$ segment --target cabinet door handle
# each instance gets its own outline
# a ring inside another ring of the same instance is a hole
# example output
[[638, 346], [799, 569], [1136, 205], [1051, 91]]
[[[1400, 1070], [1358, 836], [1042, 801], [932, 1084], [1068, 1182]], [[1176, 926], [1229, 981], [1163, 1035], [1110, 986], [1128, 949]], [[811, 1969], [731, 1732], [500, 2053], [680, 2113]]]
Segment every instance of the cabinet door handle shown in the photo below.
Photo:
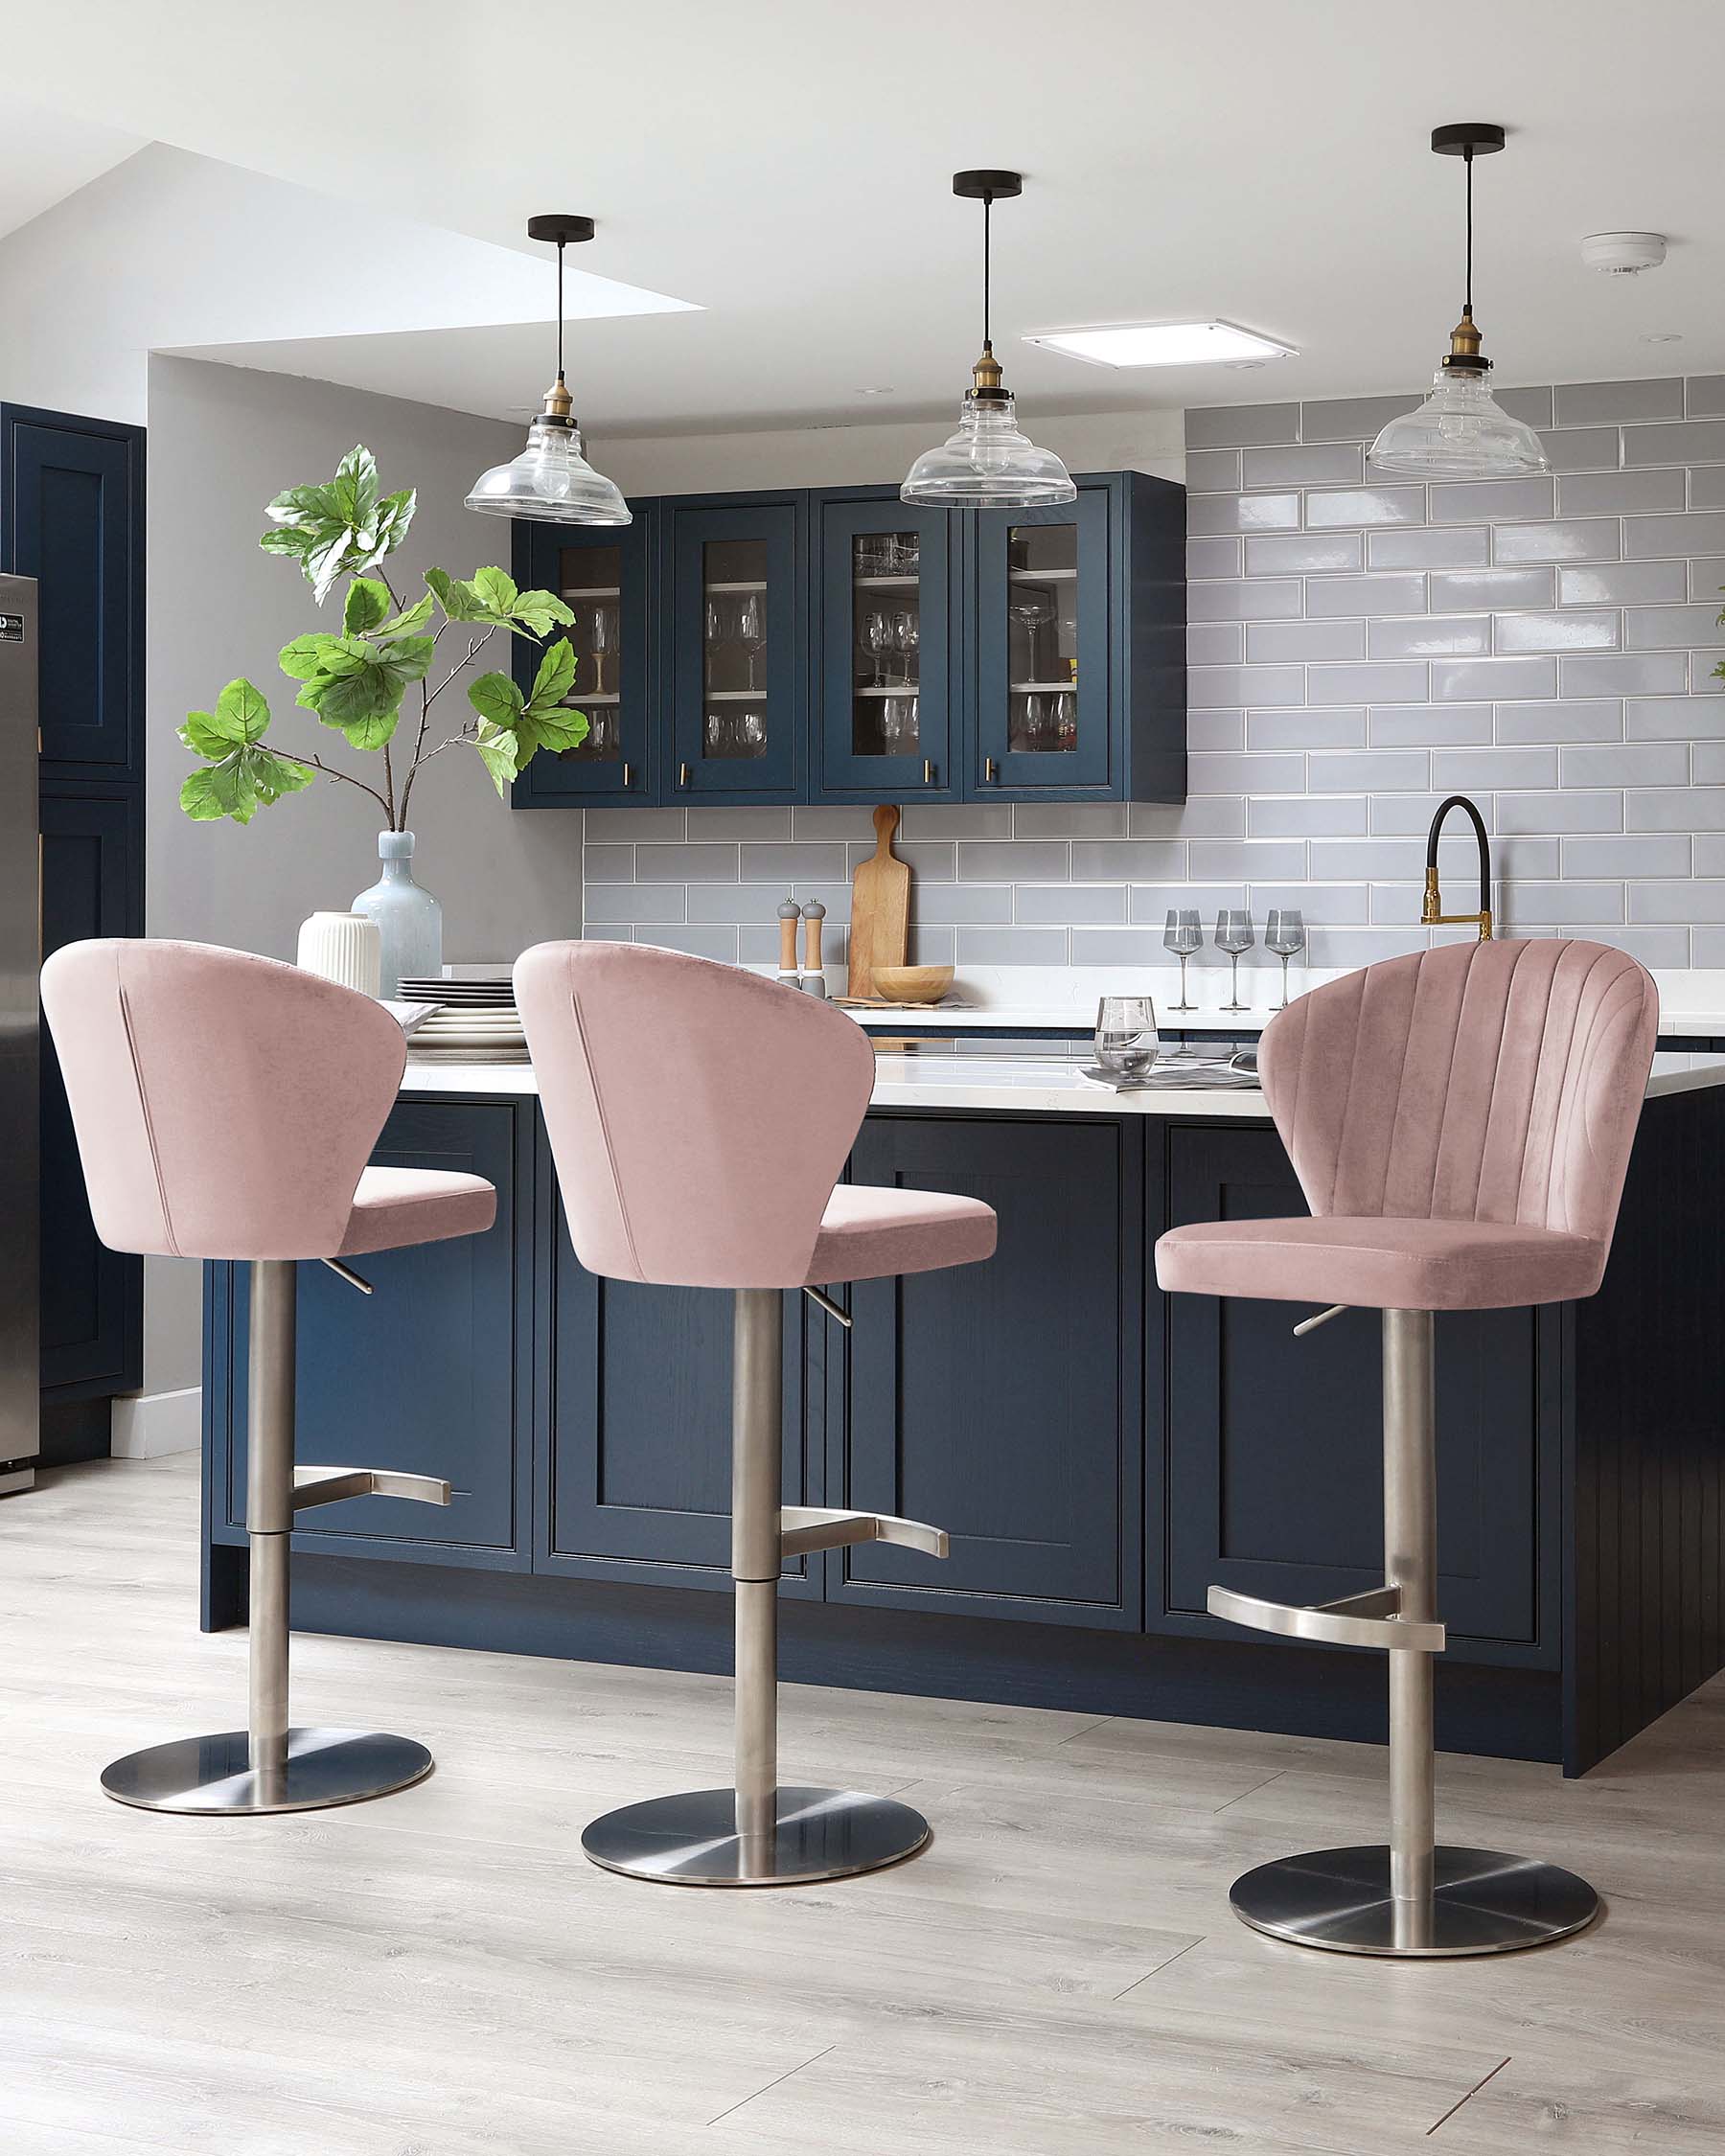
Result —
[[632, 766], [626, 761], [622, 768], [622, 786], [626, 791], [632, 786]]
[[924, 777], [926, 785], [932, 786], [935, 782], [935, 771], [932, 760], [925, 759], [924, 766]]
[[690, 767], [686, 761], [679, 765], [678, 783], [680, 787], [687, 787], [690, 779]]
[[986, 783], [996, 783], [998, 778], [998, 767], [995, 759], [991, 757], [986, 757], [984, 763], [984, 777]]

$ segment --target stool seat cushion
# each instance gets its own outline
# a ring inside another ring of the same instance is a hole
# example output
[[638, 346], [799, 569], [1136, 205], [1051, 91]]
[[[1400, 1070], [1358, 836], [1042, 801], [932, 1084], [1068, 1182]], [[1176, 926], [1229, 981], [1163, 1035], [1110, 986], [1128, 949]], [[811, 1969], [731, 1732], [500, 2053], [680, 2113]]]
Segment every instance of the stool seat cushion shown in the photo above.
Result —
[[806, 1284], [822, 1285], [910, 1273], [984, 1260], [995, 1252], [998, 1216], [986, 1204], [969, 1197], [913, 1189], [849, 1184], [836, 1187], [827, 1204], [806, 1277]]
[[345, 1234], [335, 1254], [346, 1257], [484, 1232], [493, 1226], [496, 1209], [496, 1192], [490, 1182], [475, 1176], [450, 1171], [368, 1166], [361, 1170]]
[[1184, 1226], [1167, 1232], [1156, 1244], [1158, 1283], [1166, 1291], [1382, 1309], [1450, 1310], [1525, 1306], [1589, 1296], [1598, 1285], [1604, 1255], [1597, 1238], [1534, 1227], [1484, 1221], [1334, 1215], [1317, 1218], [1236, 1220]]

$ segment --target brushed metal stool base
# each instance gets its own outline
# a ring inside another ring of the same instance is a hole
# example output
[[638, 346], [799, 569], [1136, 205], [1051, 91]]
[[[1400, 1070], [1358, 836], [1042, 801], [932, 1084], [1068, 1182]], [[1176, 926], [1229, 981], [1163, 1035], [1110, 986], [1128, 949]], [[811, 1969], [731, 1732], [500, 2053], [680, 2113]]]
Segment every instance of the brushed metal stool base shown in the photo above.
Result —
[[136, 1752], [107, 1766], [101, 1778], [105, 1793], [122, 1803], [155, 1811], [213, 1815], [282, 1813], [353, 1803], [398, 1791], [422, 1779], [432, 1771], [433, 1757], [422, 1744], [393, 1734], [325, 1727], [289, 1729], [282, 1768], [254, 1770], [250, 1764], [250, 1736], [244, 1730], [172, 1741]]
[[917, 1853], [931, 1838], [928, 1822], [904, 1802], [852, 1791], [780, 1785], [775, 1792], [776, 1820], [770, 1836], [744, 1836], [737, 1831], [737, 1793], [731, 1788], [711, 1789], [651, 1800], [616, 1810], [592, 1822], [582, 1834], [585, 1854], [602, 1868], [635, 1877], [689, 1886], [746, 1887], [804, 1884], [850, 1876], [889, 1866]]
[[1332, 1849], [1269, 1862], [1237, 1879], [1230, 1893], [1234, 1913], [1254, 1929], [1302, 1946], [1350, 1954], [1424, 1959], [1462, 1957], [1524, 1950], [1574, 1935], [1594, 1921], [1603, 1906], [1594, 1889], [1578, 1876], [1554, 1865], [1495, 1852], [1439, 1845], [1433, 1851], [1433, 1890], [1428, 1903], [1403, 1904], [1399, 1917], [1390, 1891], [1391, 1850], [1385, 1846]]

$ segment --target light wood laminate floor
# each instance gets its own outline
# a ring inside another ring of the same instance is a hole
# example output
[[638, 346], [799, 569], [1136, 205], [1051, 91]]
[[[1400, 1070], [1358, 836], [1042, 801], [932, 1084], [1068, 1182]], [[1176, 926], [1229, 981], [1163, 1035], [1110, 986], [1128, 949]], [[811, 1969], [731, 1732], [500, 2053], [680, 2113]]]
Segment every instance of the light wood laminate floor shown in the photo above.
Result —
[[183, 1459], [65, 1470], [0, 1506], [0, 2141], [5, 2156], [1251, 2156], [1576, 2151], [1715, 2156], [1725, 2145], [1725, 1686], [1714, 1685], [1581, 1784], [1543, 1768], [1455, 1757], [1440, 1762], [1440, 1819], [1448, 1839], [1547, 1855], [1587, 1873], [1610, 1899], [1607, 1921], [1576, 1943], [1490, 1961], [1411, 1966], [1309, 1955], [1248, 1933], [1226, 1905], [1231, 1876], [1267, 1856], [1381, 1836], [1384, 1755], [1369, 1747], [786, 1686], [781, 1749], [787, 1778], [910, 1792], [936, 1827], [931, 1850], [900, 1869], [819, 1889], [728, 1894], [634, 1884], [593, 1869], [579, 1855], [580, 1825], [607, 1805], [725, 1778], [729, 1690], [712, 1678], [309, 1637], [295, 1639], [296, 1719], [391, 1727], [430, 1744], [439, 1771], [415, 1791], [350, 1809], [279, 1820], [201, 1822], [132, 1813], [101, 1796], [98, 1770], [125, 1750], [243, 1718], [245, 1635], [196, 1631], [196, 1475]]

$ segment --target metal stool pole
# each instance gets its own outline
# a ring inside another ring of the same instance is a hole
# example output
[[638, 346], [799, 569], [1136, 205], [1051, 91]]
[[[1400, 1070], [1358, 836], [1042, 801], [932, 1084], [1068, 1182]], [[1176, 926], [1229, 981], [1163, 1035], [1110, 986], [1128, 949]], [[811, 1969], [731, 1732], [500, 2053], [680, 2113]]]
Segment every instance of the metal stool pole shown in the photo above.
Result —
[[605, 1815], [586, 1827], [582, 1846], [592, 1861], [608, 1869], [675, 1884], [733, 1887], [808, 1883], [869, 1871], [915, 1853], [930, 1838], [921, 1814], [896, 1800], [849, 1790], [780, 1785], [777, 1765], [777, 1594], [784, 1556], [865, 1540], [895, 1540], [944, 1556], [947, 1539], [938, 1530], [884, 1516], [782, 1506], [783, 1295], [779, 1290], [735, 1290], [733, 1331], [732, 1570], [735, 1600], [734, 1785], [645, 1800]]
[[303, 1506], [392, 1485], [394, 1494], [433, 1502], [448, 1502], [448, 1485], [422, 1477], [338, 1469], [296, 1471], [294, 1456], [297, 1264], [289, 1259], [252, 1260], [249, 1267], [247, 1488], [250, 1605], [248, 1728], [158, 1745], [121, 1759], [104, 1771], [103, 1785], [111, 1798], [141, 1808], [188, 1813], [260, 1814], [327, 1807], [391, 1793], [422, 1779], [432, 1768], [431, 1754], [418, 1742], [383, 1732], [326, 1728], [291, 1728], [289, 1718], [289, 1552], [295, 1511]]
[[[1428, 1312], [1387, 1310], [1383, 1313], [1383, 1432], [1386, 1584], [1399, 1589], [1399, 1617], [1414, 1622], [1436, 1621], [1437, 1542], [1433, 1316]], [[1391, 1885], [1395, 1946], [1403, 1951], [1428, 1948], [1431, 1940], [1435, 1842], [1434, 1658], [1430, 1652], [1406, 1648], [1390, 1654]]]

